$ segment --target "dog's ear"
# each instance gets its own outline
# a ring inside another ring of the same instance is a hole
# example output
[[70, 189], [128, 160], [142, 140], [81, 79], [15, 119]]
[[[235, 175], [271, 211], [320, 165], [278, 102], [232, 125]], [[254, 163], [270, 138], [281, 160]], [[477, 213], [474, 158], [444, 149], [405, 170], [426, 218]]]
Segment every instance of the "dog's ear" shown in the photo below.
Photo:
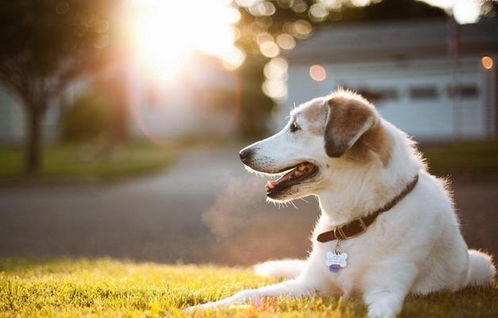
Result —
[[377, 118], [374, 111], [360, 101], [355, 99], [335, 97], [337, 98], [331, 98], [328, 102], [328, 112], [326, 126], [324, 135], [325, 143], [325, 150], [328, 156], [337, 158], [341, 156], [354, 145], [357, 140], [376, 123]]

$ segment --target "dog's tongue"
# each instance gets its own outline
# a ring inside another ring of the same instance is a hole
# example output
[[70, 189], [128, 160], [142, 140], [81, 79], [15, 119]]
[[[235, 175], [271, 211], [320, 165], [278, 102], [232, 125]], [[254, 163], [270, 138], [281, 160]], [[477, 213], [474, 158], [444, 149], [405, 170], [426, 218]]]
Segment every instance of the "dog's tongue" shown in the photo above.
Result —
[[294, 169], [293, 169], [278, 179], [273, 181], [267, 181], [265, 188], [266, 191], [269, 191], [274, 188], [279, 184], [283, 182], [287, 181], [293, 178], [297, 178], [302, 176], [304, 173], [308, 172], [311, 168], [308, 164], [304, 163], [297, 165]]
[[293, 169], [292, 171], [286, 174], [280, 178], [276, 180], [271, 181], [267, 181], [265, 188], [266, 191], [269, 191], [278, 185], [278, 184], [288, 180], [291, 179], [294, 171]]

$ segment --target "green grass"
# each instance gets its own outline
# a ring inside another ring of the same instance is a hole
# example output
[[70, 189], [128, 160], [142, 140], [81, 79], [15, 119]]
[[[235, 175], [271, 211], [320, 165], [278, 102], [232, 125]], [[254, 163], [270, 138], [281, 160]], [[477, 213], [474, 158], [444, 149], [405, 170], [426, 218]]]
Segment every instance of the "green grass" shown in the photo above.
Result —
[[[71, 181], [94, 180], [115, 180], [121, 178], [143, 174], [165, 168], [172, 160], [171, 150], [150, 144], [136, 142], [119, 147], [109, 152], [105, 152], [94, 146], [74, 145], [59, 145], [46, 147], [43, 152], [42, 169], [38, 176], [33, 180], [40, 181]], [[18, 148], [0, 149], [0, 176], [1, 180], [16, 181], [25, 180], [23, 172], [23, 165], [24, 159], [22, 150]]]
[[[275, 280], [260, 278], [253, 275], [246, 269], [207, 266], [163, 265], [104, 259], [91, 261], [62, 259], [45, 261], [39, 260], [33, 261], [21, 259], [0, 259], [0, 317], [18, 316], [23, 317], [63, 317], [86, 316], [125, 317], [189, 317], [179, 310], [190, 305], [219, 299], [230, 295], [239, 290], [258, 287], [273, 283]], [[332, 298], [315, 298], [299, 299], [301, 300], [276, 299], [256, 308], [252, 306], [239, 306], [221, 311], [195, 313], [195, 317], [339, 317], [345, 318], [362, 316], [367, 312], [365, 307], [359, 299], [344, 300]], [[468, 289], [455, 293], [440, 293], [422, 297], [409, 296], [406, 301], [401, 317], [498, 317], [498, 286], [485, 289]]]
[[471, 174], [498, 173], [498, 140], [492, 141], [465, 142], [443, 145], [426, 147], [422, 147], [422, 151], [428, 163], [431, 172], [438, 175], [455, 174]]

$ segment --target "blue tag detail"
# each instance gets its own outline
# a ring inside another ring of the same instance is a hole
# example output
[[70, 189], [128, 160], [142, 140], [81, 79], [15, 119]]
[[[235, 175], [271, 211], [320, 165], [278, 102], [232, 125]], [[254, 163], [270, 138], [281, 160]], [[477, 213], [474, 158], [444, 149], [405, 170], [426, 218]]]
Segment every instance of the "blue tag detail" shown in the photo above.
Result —
[[341, 268], [342, 267], [338, 264], [333, 264], [329, 266], [330, 273], [331, 272], [338, 272]]

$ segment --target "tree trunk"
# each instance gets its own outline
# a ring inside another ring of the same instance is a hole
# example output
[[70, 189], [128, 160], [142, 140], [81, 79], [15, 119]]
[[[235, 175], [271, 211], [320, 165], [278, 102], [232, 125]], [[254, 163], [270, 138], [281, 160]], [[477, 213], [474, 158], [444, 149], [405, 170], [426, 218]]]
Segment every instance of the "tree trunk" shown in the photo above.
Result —
[[26, 111], [27, 123], [27, 136], [25, 152], [25, 173], [31, 176], [36, 175], [40, 170], [41, 165], [42, 145], [42, 138], [41, 123], [44, 112], [40, 110], [36, 109], [29, 109]]
[[128, 80], [126, 72], [128, 70], [123, 66], [118, 74], [120, 74], [120, 78], [114, 78], [112, 85], [114, 85], [113, 107], [114, 119], [112, 137], [112, 142], [116, 144], [122, 144], [126, 142], [129, 138], [129, 124], [128, 120], [129, 102], [129, 93], [127, 89]]

